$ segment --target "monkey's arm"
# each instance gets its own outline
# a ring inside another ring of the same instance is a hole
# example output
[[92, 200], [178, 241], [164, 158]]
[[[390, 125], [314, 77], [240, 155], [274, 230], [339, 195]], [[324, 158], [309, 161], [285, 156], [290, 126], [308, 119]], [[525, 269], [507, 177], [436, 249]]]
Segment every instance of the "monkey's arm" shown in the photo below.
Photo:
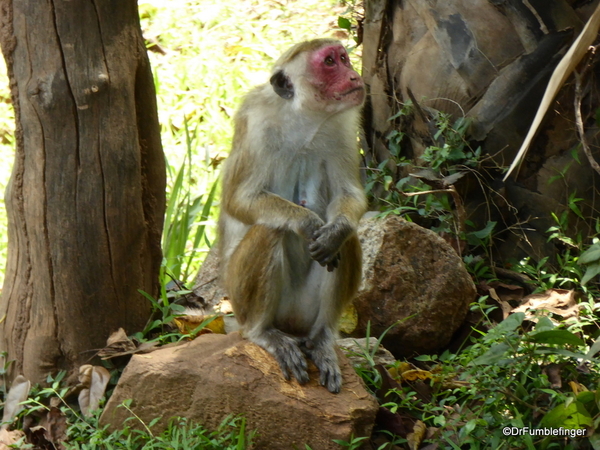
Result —
[[[343, 167], [338, 166], [341, 160], [345, 165], [349, 162], [340, 158], [337, 164], [333, 164], [329, 169], [333, 175], [329, 178], [333, 181], [333, 190], [337, 193], [328, 206], [327, 213], [328, 222], [313, 235], [313, 240], [308, 247], [312, 258], [331, 271], [338, 266], [340, 248], [352, 233], [356, 231], [360, 219], [367, 208], [366, 198], [357, 172], [348, 177], [347, 169], [342, 177]], [[358, 160], [354, 160], [353, 166], [358, 168]], [[336, 171], [341, 172], [336, 175]]]
[[224, 176], [222, 208], [228, 215], [248, 225], [261, 224], [273, 228], [291, 230], [307, 239], [311, 238], [316, 231], [323, 226], [324, 222], [317, 214], [310, 210], [287, 200], [265, 189], [263, 180], [268, 178], [269, 167], [264, 164], [254, 164], [250, 161], [242, 159], [237, 155], [232, 155], [233, 159], [230, 163]]

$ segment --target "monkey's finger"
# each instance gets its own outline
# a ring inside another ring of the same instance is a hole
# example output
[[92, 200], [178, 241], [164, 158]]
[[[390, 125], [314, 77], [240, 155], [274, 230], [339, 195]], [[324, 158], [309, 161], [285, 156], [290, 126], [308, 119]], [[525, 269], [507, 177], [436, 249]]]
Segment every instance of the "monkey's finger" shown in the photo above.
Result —
[[303, 352], [304, 353], [313, 349], [314, 347], [314, 343], [311, 338], [305, 337], [300, 337], [302, 338], [298, 338], [298, 343], [300, 347], [300, 348]]
[[307, 365], [306, 360], [300, 348], [295, 343], [292, 345], [283, 345], [276, 351], [274, 355], [280, 367], [285, 379], [289, 381], [290, 379], [290, 374], [296, 378], [300, 384], [304, 384], [310, 380], [307, 371]]
[[322, 246], [317, 242], [316, 242], [309, 245], [309, 250], [311, 258], [318, 262], [323, 267], [327, 266], [329, 272], [338, 267], [340, 258], [340, 253], [338, 252], [332, 254], [328, 248]]
[[286, 367], [280, 363], [279, 364], [280, 368], [283, 376], [286, 381], [289, 381], [290, 379], [290, 374], [287, 368], [288, 367]]
[[314, 259], [321, 262], [326, 263], [332, 258], [332, 251], [326, 246], [317, 241], [309, 244], [308, 248], [311, 256]]
[[333, 270], [339, 267], [340, 255], [338, 252], [333, 259], [332, 261], [327, 264], [327, 268], [328, 272], [333, 272]]
[[339, 393], [341, 389], [342, 383], [342, 378], [341, 371], [336, 367], [331, 366], [320, 370], [320, 384], [326, 387], [330, 392], [335, 393]]
[[325, 386], [330, 392], [335, 393], [340, 392], [342, 384], [342, 376], [335, 352], [332, 347], [326, 346], [320, 346], [318, 344], [316, 349], [310, 352], [309, 356], [313, 361], [319, 370], [320, 376], [319, 380], [321, 385]]

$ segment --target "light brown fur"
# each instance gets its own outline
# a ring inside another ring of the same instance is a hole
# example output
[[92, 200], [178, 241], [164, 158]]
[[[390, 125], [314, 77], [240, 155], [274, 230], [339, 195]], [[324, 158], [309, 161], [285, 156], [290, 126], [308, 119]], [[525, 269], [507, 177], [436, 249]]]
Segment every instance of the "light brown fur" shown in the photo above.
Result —
[[[346, 62], [347, 56], [338, 41], [326, 39], [300, 43], [284, 54], [276, 63], [271, 83], [256, 88], [248, 94], [236, 116], [233, 146], [223, 171], [222, 211], [219, 221], [222, 278], [245, 336], [272, 353], [279, 363], [286, 378], [292, 375], [302, 383], [308, 380], [305, 357], [311, 357], [321, 372], [320, 382], [334, 393], [341, 388], [341, 376], [333, 347], [340, 313], [356, 293], [361, 277], [361, 251], [356, 231], [358, 221], [366, 209], [366, 202], [359, 178], [359, 158], [356, 141], [360, 108], [364, 97], [362, 81]], [[334, 71], [330, 79], [340, 80], [340, 95], [335, 90], [337, 85], [327, 86], [336, 98], [321, 95], [322, 83], [312, 84], [316, 73], [328, 73]], [[337, 67], [308, 67], [309, 55], [319, 59], [321, 54], [337, 60]]]

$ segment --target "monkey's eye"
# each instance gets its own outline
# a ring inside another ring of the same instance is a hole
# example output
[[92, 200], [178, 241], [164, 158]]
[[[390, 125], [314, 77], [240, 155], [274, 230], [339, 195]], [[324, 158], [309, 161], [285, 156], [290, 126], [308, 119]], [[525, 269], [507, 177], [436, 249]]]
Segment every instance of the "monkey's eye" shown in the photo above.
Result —
[[331, 66], [335, 65], [335, 61], [333, 57], [329, 56], [327, 56], [324, 61], [325, 65], [330, 66]]
[[340, 58], [340, 59], [344, 64], [347, 60], [347, 59], [345, 55], [341, 55]]

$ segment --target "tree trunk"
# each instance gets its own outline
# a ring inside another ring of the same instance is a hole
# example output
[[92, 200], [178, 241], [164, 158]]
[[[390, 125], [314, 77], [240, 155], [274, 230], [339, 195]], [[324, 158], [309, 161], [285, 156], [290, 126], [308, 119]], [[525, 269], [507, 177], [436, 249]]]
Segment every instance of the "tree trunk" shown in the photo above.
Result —
[[140, 28], [136, 0], [0, 0], [0, 41], [7, 64], [16, 119], [16, 155], [11, 179], [5, 195], [8, 214], [9, 247], [5, 282], [0, 300], [0, 349], [8, 351], [8, 358], [13, 361], [12, 374], [21, 373], [33, 381], [40, 381], [49, 372], [61, 369], [71, 371], [94, 355], [93, 351], [104, 346], [110, 333], [122, 326], [129, 333], [142, 329], [148, 318], [150, 306], [137, 289], [156, 294], [161, 256], [160, 241], [165, 201], [165, 167], [159, 131], [154, 84]]

